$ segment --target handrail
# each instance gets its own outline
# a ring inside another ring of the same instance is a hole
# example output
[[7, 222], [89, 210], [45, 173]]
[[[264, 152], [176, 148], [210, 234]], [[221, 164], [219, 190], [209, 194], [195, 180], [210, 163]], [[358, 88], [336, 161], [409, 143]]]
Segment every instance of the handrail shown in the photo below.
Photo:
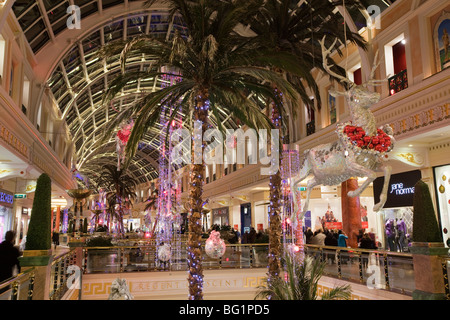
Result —
[[[323, 261], [325, 256], [329, 259], [330, 254], [327, 250], [331, 251], [335, 255], [336, 263], [336, 267], [329, 267], [325, 269], [325, 273], [330, 276], [351, 281], [362, 283], [366, 280], [368, 286], [391, 291], [398, 291], [403, 294], [411, 295], [415, 285], [412, 254], [408, 253], [393, 252], [384, 250], [342, 247], [313, 245], [305, 244], [306, 252], [318, 256]], [[375, 261], [375, 265], [369, 263], [369, 257], [373, 257]], [[364, 265], [368, 267], [365, 275], [364, 271]], [[402, 258], [399, 260], [393, 260], [393, 258]], [[344, 266], [347, 272], [344, 276]], [[357, 269], [352, 269], [352, 266], [357, 267]], [[375, 283], [368, 283], [373, 280]]]
[[450, 296], [449, 279], [449, 273], [448, 266], [450, 266], [450, 257], [444, 257], [441, 262], [442, 266], [443, 276], [444, 283], [444, 287], [445, 293], [447, 300], [450, 300]]
[[67, 279], [67, 270], [70, 265], [74, 265], [76, 260], [76, 250], [72, 248], [72, 249], [59, 255], [55, 257], [51, 264], [51, 270], [50, 285], [49, 300], [60, 300], [68, 290], [66, 283]]
[[34, 287], [35, 275], [35, 268], [31, 267], [20, 273], [14, 277], [6, 280], [0, 284], [0, 290], [5, 289], [6, 293], [11, 285], [11, 293], [10, 300], [19, 300], [19, 288], [22, 283], [29, 281], [28, 289], [27, 294], [27, 300], [32, 300]]
[[331, 246], [327, 246], [308, 244], [303, 245], [306, 247], [313, 247], [325, 249], [329, 249], [347, 251], [363, 252], [368, 253], [373, 253], [386, 254], [392, 256], [411, 257], [412, 259], [412, 255], [411, 253], [401, 252], [395, 252], [381, 249], [373, 249], [355, 248], [347, 247]]
[[[388, 251], [383, 249], [371, 249], [303, 244], [304, 252], [308, 255], [312, 255], [326, 261], [332, 258], [332, 262], [328, 264], [325, 270], [326, 275], [352, 282], [365, 283], [369, 286], [369, 282], [373, 277], [377, 276], [376, 288], [411, 295], [415, 287], [413, 263], [413, 255], [409, 253]], [[93, 259], [100, 259], [102, 255], [100, 251], [96, 257], [92, 256], [88, 257], [90, 250], [117, 250], [114, 254], [118, 257], [110, 260], [116, 263], [114, 271], [109, 272], [139, 271], [173, 271], [172, 264], [178, 264], [178, 267], [186, 268], [185, 256], [174, 258], [166, 265], [157, 267], [157, 252], [156, 247], [154, 243], [148, 245], [134, 246], [84, 247], [84, 273], [105, 272], [101, 264], [97, 264], [101, 267], [96, 270], [92, 267]], [[238, 244], [226, 244], [227, 248], [225, 255], [218, 259], [213, 259], [206, 255], [203, 247], [203, 269], [209, 269], [267, 267], [267, 251], [258, 249], [268, 247], [269, 243]], [[147, 260], [135, 263], [143, 268], [137, 271], [130, 267], [134, 263], [131, 259], [130, 251], [139, 247]], [[450, 301], [449, 284], [447, 266], [450, 266], [450, 258], [442, 259], [443, 275], [446, 286], [446, 294]], [[377, 265], [370, 265], [371, 261]]]

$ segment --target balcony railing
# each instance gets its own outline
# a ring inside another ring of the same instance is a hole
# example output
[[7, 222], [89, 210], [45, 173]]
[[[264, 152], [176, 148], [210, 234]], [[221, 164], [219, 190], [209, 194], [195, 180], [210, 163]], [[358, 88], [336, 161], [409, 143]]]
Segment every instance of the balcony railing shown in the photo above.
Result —
[[306, 130], [307, 136], [311, 135], [315, 133], [315, 122], [313, 121], [306, 123]]
[[49, 296], [50, 300], [61, 300], [64, 295], [69, 289], [67, 281], [70, 274], [68, 271], [68, 267], [76, 264], [76, 250], [73, 249], [68, 252], [60, 255], [56, 257], [52, 262], [51, 268], [50, 285], [50, 291]]
[[[373, 288], [391, 291], [411, 296], [415, 288], [415, 280], [412, 255], [407, 253], [400, 253], [381, 250], [371, 250], [323, 246], [305, 245], [305, 254], [326, 262], [325, 275], [352, 282], [364, 284]], [[186, 250], [185, 242], [181, 242], [176, 250], [176, 245], [172, 245], [172, 258], [165, 263], [158, 260], [156, 247], [154, 243], [150, 243], [140, 246], [84, 247], [84, 273], [109, 273], [153, 271], [187, 271]], [[212, 259], [202, 250], [203, 269], [240, 268], [265, 268], [268, 264], [267, 254], [268, 250], [268, 244], [227, 244], [226, 254], [219, 259]], [[450, 266], [450, 259], [447, 259], [443, 265], [443, 278], [448, 286], [448, 273], [444, 267]]]
[[[401, 253], [378, 250], [371, 250], [311, 245], [304, 245], [305, 254], [326, 262], [325, 275], [348, 281], [367, 285], [368, 287], [411, 295], [415, 288], [415, 280], [412, 255], [407, 253]], [[83, 247], [83, 273], [110, 273], [133, 272], [166, 271], [186, 271], [187, 267], [185, 242], [172, 243], [172, 256], [170, 260], [165, 262], [159, 261], [154, 241], [148, 241], [144, 245], [104, 247]], [[268, 244], [227, 244], [226, 253], [219, 259], [210, 258], [203, 250], [202, 255], [203, 269], [237, 269], [266, 268], [268, 263]], [[35, 269], [31, 268], [0, 284], [0, 300], [32, 300], [35, 280]], [[50, 299], [57, 300], [61, 299], [67, 291], [67, 267], [75, 263], [76, 258], [74, 250], [58, 257], [53, 261], [51, 275], [49, 280], [53, 286], [50, 290]], [[450, 300], [448, 273], [450, 265], [450, 258], [445, 256], [442, 260], [442, 273], [447, 300]]]
[[450, 257], [446, 258], [445, 257], [442, 261], [442, 267], [444, 283], [445, 293], [448, 301], [449, 299], [450, 301], [450, 292], [449, 281], [450, 261]]
[[364, 284], [373, 289], [382, 289], [409, 295], [415, 290], [415, 281], [412, 254], [384, 251], [335, 247], [307, 245], [305, 253], [326, 262], [325, 275], [353, 282]]
[[389, 91], [389, 95], [393, 95], [407, 88], [408, 88], [408, 82], [407, 69], [406, 69], [393, 76], [388, 79]]
[[35, 277], [35, 268], [30, 268], [12, 278], [1, 283], [0, 284], [0, 300], [32, 300], [33, 296]]
[[[97, 273], [110, 273], [131, 272], [154, 271], [187, 271], [187, 250], [185, 242], [177, 244], [172, 244], [172, 255], [170, 260], [163, 262], [158, 259], [157, 253], [157, 249], [154, 243], [150, 243], [140, 246], [89, 247], [84, 248], [83, 272], [88, 274]], [[202, 246], [202, 263], [204, 269], [239, 268], [262, 268], [267, 267], [268, 261], [267, 256], [268, 248], [268, 244], [227, 244], [226, 252], [221, 258], [217, 259], [210, 258], [204, 250], [204, 246]]]

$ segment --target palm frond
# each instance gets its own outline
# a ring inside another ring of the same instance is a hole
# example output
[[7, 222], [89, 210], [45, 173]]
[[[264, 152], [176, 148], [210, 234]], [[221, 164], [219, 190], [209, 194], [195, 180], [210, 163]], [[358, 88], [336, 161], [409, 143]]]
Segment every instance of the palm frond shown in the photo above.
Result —
[[[286, 281], [281, 277], [265, 278], [264, 285], [258, 287], [258, 291], [254, 299], [289, 300], [318, 300], [317, 294], [318, 284], [326, 266], [326, 262], [322, 262], [307, 255], [302, 263], [298, 263], [290, 254], [286, 254], [282, 260], [285, 270]], [[321, 298], [322, 300], [349, 299], [351, 296], [351, 285], [344, 285], [332, 288], [328, 293], [324, 293]]]

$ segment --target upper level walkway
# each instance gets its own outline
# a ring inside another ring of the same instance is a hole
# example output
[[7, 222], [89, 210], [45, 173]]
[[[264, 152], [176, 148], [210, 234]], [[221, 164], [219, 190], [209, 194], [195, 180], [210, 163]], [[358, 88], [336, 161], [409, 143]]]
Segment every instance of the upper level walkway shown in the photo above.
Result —
[[[158, 259], [154, 244], [106, 247], [80, 247], [73, 249], [61, 246], [54, 250], [55, 257], [53, 261], [50, 279], [50, 299], [61, 300], [73, 299], [82, 300], [106, 300], [110, 292], [111, 283], [118, 278], [125, 279], [135, 300], [183, 300], [188, 299], [186, 249], [183, 242], [176, 248], [172, 246], [172, 258], [164, 264]], [[319, 283], [318, 296], [337, 285], [350, 284], [352, 289], [352, 300], [410, 300], [415, 289], [415, 279], [412, 254], [385, 251], [310, 245], [306, 245], [304, 249], [306, 254], [327, 262], [325, 272]], [[212, 259], [203, 251], [204, 285], [204, 300], [254, 300], [259, 286], [263, 285], [267, 272], [267, 261], [268, 244], [228, 244], [225, 255], [219, 259]], [[9, 281], [10, 289], [0, 295], [0, 299], [10, 299], [13, 293], [15, 280], [19, 289], [30, 285], [30, 280], [27, 276], [30, 272], [26, 271], [17, 278], [26, 278], [24, 282], [13, 279]], [[450, 258], [442, 258], [442, 276], [446, 285], [446, 295], [450, 297], [448, 290], [448, 274], [447, 270], [450, 265]], [[80, 280], [74, 286], [74, 280], [70, 281], [70, 276], [78, 274], [74, 271], [68, 272], [69, 265], [78, 265]], [[26, 299], [27, 295], [23, 292], [16, 299]], [[0, 288], [7, 287], [9, 283], [3, 283]]]

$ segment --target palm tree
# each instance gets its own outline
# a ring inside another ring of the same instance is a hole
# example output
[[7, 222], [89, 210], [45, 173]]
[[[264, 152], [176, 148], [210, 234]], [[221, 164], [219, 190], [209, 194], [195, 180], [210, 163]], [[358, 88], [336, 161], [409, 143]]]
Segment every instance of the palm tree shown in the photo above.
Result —
[[[269, 98], [278, 101], [271, 84], [275, 83], [280, 91], [290, 99], [296, 100], [297, 96], [295, 88], [276, 73], [265, 67], [261, 67], [263, 61], [267, 65], [285, 69], [298, 70], [296, 64], [290, 56], [272, 52], [270, 49], [255, 45], [251, 37], [244, 37], [235, 32], [236, 26], [250, 14], [254, 14], [261, 4], [262, 0], [239, 2], [228, 0], [221, 1], [205, 0], [196, 1], [178, 0], [167, 0], [172, 18], [176, 15], [181, 17], [187, 28], [186, 34], [176, 33], [169, 39], [159, 39], [148, 36], [139, 37], [127, 42], [117, 42], [100, 49], [99, 56], [103, 58], [120, 54], [122, 65], [122, 74], [113, 80], [105, 95], [105, 104], [112, 100], [124, 87], [128, 82], [139, 79], [160, 76], [176, 76], [181, 75], [182, 79], [178, 83], [155, 92], [145, 93], [139, 101], [118, 115], [105, 134], [108, 138], [114, 127], [125, 119], [134, 118], [134, 126], [127, 145], [128, 160], [132, 158], [141, 138], [158, 119], [166, 106], [172, 106], [172, 112], [168, 114], [169, 122], [180, 113], [192, 116], [192, 120], [201, 128], [201, 138], [208, 127], [214, 126], [223, 130], [219, 114], [223, 112], [241, 120], [242, 124], [254, 128], [273, 128], [270, 119], [262, 113], [257, 97]], [[188, 243], [189, 295], [190, 299], [202, 299], [203, 272], [201, 258], [201, 215], [204, 203], [202, 197], [205, 165], [203, 160], [191, 165], [189, 197], [189, 234]], [[155, 60], [151, 69], [144, 71], [127, 71], [125, 67], [127, 58], [132, 53], [151, 55]], [[152, 5], [156, 0], [146, 1], [147, 6]], [[194, 160], [197, 155], [193, 149], [192, 154]], [[202, 143], [201, 156], [205, 147]]]
[[[303, 263], [298, 263], [289, 253], [285, 255], [286, 280], [279, 277], [273, 278], [269, 281], [266, 277], [266, 285], [258, 287], [259, 291], [254, 299], [287, 300], [318, 300], [317, 291], [319, 281], [323, 274], [327, 262], [323, 262], [310, 256], [306, 256]], [[335, 287], [321, 296], [321, 300], [334, 300], [341, 299], [348, 300], [351, 296], [351, 288], [349, 284]]]
[[[315, 68], [326, 72], [322, 65], [322, 52], [318, 41], [328, 34], [331, 41], [337, 38], [343, 43], [347, 40], [357, 45], [365, 48], [365, 42], [359, 35], [350, 31], [347, 27], [341, 29], [342, 17], [336, 9], [339, 6], [343, 5], [343, 1], [338, 1], [321, 0], [294, 2], [290, 0], [266, 0], [255, 15], [254, 15], [242, 23], [248, 23], [255, 34], [255, 41], [266, 47], [273, 47], [276, 51], [289, 53], [295, 56], [299, 69], [294, 73], [289, 70], [277, 70], [284, 73], [288, 81], [297, 87], [301, 98], [307, 107], [312, 109], [308, 88], [314, 93], [318, 108], [320, 109], [321, 101], [319, 90], [311, 71]], [[281, 175], [280, 171], [270, 176], [269, 237], [269, 274], [273, 277], [278, 277], [280, 272], [281, 244], [281, 219], [280, 215], [281, 199]], [[273, 103], [272, 119], [274, 126], [282, 132], [284, 143], [292, 143], [286, 119], [286, 114], [295, 115], [295, 102], [284, 99], [284, 105]], [[356, 0], [345, 0], [346, 8], [361, 8], [361, 4]], [[345, 75], [345, 70], [335, 65], [336, 73]], [[338, 49], [339, 54], [343, 53]]]
[[94, 228], [95, 232], [97, 230], [100, 219], [100, 217], [103, 212], [104, 211], [99, 209], [95, 209], [90, 211], [93, 213], [93, 218], [92, 216], [91, 221], [94, 221]]
[[115, 218], [118, 223], [118, 230], [120, 235], [124, 235], [123, 217], [126, 209], [130, 208], [132, 204], [132, 200], [136, 197], [135, 187], [137, 186], [137, 182], [129, 176], [125, 174], [125, 169], [117, 170], [117, 166], [108, 164], [103, 166], [103, 170], [96, 180], [96, 185], [108, 191], [106, 194], [106, 199], [108, 206], [107, 212], [109, 221]]

